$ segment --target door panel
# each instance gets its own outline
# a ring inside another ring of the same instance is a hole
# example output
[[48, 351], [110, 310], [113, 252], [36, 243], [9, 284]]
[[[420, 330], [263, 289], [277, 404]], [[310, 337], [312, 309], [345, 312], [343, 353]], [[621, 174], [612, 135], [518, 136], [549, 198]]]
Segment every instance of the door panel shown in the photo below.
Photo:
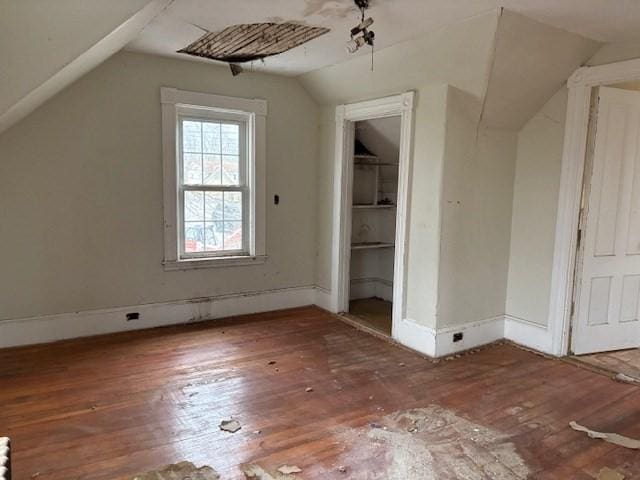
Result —
[[578, 277], [576, 293], [576, 309], [573, 328], [572, 349], [574, 353], [579, 354], [638, 347], [640, 343], [640, 326], [638, 311], [640, 295], [640, 92], [602, 87], [600, 91], [595, 150], [586, 206], [581, 273]]

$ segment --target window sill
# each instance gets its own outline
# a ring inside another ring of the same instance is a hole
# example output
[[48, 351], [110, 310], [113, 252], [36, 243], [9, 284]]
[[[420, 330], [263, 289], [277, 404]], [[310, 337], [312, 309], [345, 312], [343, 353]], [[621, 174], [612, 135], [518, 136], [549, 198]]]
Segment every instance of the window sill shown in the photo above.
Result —
[[163, 261], [164, 271], [172, 271], [209, 268], [237, 266], [257, 265], [264, 264], [267, 260], [267, 256], [263, 255], [261, 256], [234, 256], [214, 258], [194, 259], [170, 261]]

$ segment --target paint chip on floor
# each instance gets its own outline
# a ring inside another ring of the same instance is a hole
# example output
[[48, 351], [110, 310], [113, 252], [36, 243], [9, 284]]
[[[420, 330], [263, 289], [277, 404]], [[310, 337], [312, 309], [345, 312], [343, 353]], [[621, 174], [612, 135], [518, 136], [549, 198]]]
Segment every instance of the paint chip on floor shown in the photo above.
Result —
[[132, 480], [183, 480], [187, 479], [192, 480], [219, 480], [220, 476], [215, 470], [208, 466], [204, 466], [199, 468], [192, 463], [186, 461], [164, 467], [162, 470], [152, 471], [139, 476], [135, 476]]
[[600, 471], [598, 475], [597, 480], [624, 480], [625, 476], [618, 472], [607, 467], [603, 467]]
[[569, 424], [572, 429], [577, 431], [586, 433], [591, 438], [596, 439], [600, 439], [613, 444], [616, 445], [631, 449], [640, 449], [640, 440], [629, 438], [616, 433], [607, 433], [595, 431], [581, 425], [573, 421]]
[[288, 475], [303, 472], [301, 471], [303, 470], [296, 466], [284, 465], [277, 469], [277, 471], [285, 475]]
[[241, 429], [241, 425], [240, 424], [237, 420], [230, 419], [228, 420], [224, 420], [219, 424], [219, 428], [224, 431], [231, 432], [229, 433], [234, 433]]
[[[295, 474], [303, 471], [297, 467], [284, 465], [275, 472], [271, 473], [267, 471], [259, 465], [255, 464], [248, 464], [250, 465], [245, 465], [241, 468], [247, 480], [293, 480], [297, 478]], [[290, 471], [290, 473], [283, 473], [281, 470]]]

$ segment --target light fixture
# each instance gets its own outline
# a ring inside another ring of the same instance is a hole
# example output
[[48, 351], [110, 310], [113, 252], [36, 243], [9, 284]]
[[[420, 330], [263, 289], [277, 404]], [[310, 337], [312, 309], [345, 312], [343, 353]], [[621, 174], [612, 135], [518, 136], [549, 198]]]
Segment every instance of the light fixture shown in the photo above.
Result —
[[373, 54], [373, 49], [374, 45], [375, 33], [368, 28], [375, 22], [371, 17], [365, 19], [365, 13], [369, 6], [369, 0], [353, 0], [361, 12], [361, 22], [356, 27], [352, 28], [350, 33], [351, 39], [347, 42], [346, 47], [347, 52], [352, 54], [357, 52], [361, 48], [366, 45], [370, 45], [372, 48], [372, 56]]

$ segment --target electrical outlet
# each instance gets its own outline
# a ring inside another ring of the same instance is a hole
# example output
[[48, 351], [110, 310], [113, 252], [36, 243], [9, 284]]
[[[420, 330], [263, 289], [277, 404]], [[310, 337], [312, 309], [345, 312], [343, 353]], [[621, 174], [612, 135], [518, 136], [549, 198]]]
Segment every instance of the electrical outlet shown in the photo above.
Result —
[[453, 343], [458, 342], [463, 340], [463, 334], [462, 332], [458, 332], [453, 334]]
[[131, 313], [127, 313], [126, 316], [126, 320], [129, 321], [139, 320], [140, 316], [141, 315], [137, 312], [133, 312]]

